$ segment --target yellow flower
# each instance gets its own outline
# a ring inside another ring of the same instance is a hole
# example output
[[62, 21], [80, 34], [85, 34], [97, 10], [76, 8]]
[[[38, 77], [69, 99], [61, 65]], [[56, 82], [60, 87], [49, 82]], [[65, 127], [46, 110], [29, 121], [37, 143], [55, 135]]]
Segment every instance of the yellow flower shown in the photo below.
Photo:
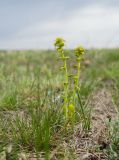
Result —
[[85, 53], [85, 49], [81, 46], [77, 46], [74, 50], [76, 56], [79, 57], [81, 55]]
[[56, 38], [55, 43], [54, 42], [55, 47], [58, 47], [56, 48], [61, 49], [65, 44], [65, 40], [62, 38], [58, 38], [60, 37]]

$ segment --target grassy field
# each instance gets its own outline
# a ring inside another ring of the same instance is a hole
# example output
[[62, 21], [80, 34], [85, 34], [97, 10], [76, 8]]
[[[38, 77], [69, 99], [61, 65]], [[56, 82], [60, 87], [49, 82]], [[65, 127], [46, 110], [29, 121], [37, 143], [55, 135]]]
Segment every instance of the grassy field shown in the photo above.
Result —
[[[69, 160], [119, 160], [119, 121], [118, 117], [119, 101], [119, 49], [104, 49], [100, 50], [88, 50], [82, 63], [80, 82], [80, 92], [83, 109], [83, 114], [80, 106], [76, 109], [75, 122], [72, 124], [65, 122], [61, 108], [63, 102], [62, 97], [63, 87], [62, 83], [63, 79], [62, 73], [59, 69], [61, 64], [55, 51], [17, 51], [9, 52], [1, 51], [0, 54], [0, 160], [4, 159], [9, 160], [36, 160], [34, 159]], [[72, 58], [68, 62], [69, 69], [74, 64], [72, 51], [67, 51]], [[84, 130], [87, 122], [89, 126], [88, 130]], [[70, 73], [74, 72], [71, 68]]]

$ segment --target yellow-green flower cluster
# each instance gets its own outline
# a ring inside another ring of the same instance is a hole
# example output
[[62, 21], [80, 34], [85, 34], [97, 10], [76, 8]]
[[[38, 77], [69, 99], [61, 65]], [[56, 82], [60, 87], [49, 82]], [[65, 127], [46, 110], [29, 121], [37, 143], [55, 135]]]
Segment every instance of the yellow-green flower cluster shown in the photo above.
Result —
[[74, 51], [76, 56], [79, 57], [85, 53], [85, 49], [81, 46], [79, 46], [75, 48]]
[[54, 44], [58, 52], [61, 52], [62, 51], [65, 44], [65, 40], [62, 38], [58, 38], [60, 37], [56, 38], [55, 43]]

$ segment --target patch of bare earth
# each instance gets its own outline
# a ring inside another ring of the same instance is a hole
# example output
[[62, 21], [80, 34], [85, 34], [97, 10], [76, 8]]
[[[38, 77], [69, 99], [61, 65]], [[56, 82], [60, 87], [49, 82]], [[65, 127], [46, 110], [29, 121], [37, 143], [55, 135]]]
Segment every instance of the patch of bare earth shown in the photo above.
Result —
[[117, 115], [116, 108], [112, 100], [112, 97], [110, 92], [106, 89], [102, 89], [97, 92], [93, 94], [93, 97], [91, 101], [92, 113], [92, 127], [90, 133], [86, 135], [81, 129], [81, 126], [79, 126], [78, 131], [77, 131], [75, 136], [77, 156], [77, 159], [82, 160], [105, 160], [107, 157], [106, 151], [105, 151], [108, 146], [109, 142], [108, 135], [108, 122], [112, 119], [116, 118]]

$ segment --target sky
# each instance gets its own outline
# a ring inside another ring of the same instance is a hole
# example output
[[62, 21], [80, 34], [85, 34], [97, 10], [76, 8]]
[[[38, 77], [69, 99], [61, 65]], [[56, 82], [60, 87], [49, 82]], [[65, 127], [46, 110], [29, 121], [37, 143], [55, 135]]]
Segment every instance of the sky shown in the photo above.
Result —
[[100, 48], [104, 48], [119, 47], [119, 0], [0, 0], [0, 49], [51, 49], [54, 47], [53, 44], [56, 37], [61, 37], [65, 39], [67, 48], [72, 48], [79, 44], [80, 44], [88, 48], [93, 48], [91, 47]]

